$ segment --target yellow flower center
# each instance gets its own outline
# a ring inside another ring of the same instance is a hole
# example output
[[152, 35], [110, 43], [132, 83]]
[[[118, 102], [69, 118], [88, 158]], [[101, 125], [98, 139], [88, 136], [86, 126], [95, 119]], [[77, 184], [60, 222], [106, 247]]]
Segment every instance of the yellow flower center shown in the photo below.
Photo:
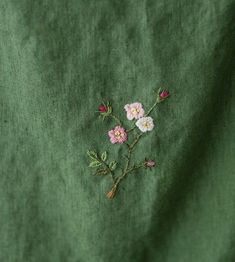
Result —
[[131, 111], [134, 115], [140, 112], [141, 111], [137, 108], [131, 108]]
[[145, 128], [149, 128], [150, 126], [150, 124], [148, 122], [144, 122], [143, 125]]
[[123, 138], [124, 137], [124, 133], [120, 132], [121, 131], [117, 131], [114, 133], [116, 138], [119, 139]]
[[115, 136], [119, 136], [121, 134], [120, 131], [116, 131], [115, 134]]

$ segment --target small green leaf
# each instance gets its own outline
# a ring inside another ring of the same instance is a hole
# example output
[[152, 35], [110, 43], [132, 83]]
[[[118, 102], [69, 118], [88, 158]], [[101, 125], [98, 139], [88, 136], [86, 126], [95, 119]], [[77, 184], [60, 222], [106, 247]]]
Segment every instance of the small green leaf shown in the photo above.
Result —
[[96, 152], [91, 150], [89, 150], [88, 149], [87, 154], [91, 159], [96, 160], [97, 160], [98, 156]]
[[94, 156], [89, 156], [91, 160], [97, 161], [97, 158], [93, 157]]
[[90, 163], [89, 166], [90, 167], [97, 167], [101, 165], [101, 163], [97, 161], [94, 161]]
[[97, 156], [97, 153], [96, 152], [92, 150], [88, 150], [87, 153], [88, 155]]
[[102, 153], [101, 158], [103, 161], [106, 161], [107, 157], [107, 152], [106, 151]]
[[116, 161], [112, 161], [109, 163], [109, 167], [111, 170], [115, 170], [117, 165], [117, 162]]
[[117, 165], [117, 163], [115, 162], [112, 167], [112, 170], [115, 170]]

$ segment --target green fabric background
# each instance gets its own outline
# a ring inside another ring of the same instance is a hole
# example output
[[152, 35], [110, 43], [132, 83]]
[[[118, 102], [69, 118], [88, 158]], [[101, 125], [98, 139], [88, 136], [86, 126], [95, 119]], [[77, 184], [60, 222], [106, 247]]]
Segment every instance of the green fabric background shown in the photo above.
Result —
[[[230, 262], [235, 261], [235, 104], [234, 90], [235, 86], [235, 2], [231, 0], [85, 0], [0, 0], [0, 217], [0, 262], [156, 262]], [[172, 95], [170, 99], [160, 105], [153, 115], [157, 127], [140, 142], [136, 155], [136, 160], [146, 156], [156, 159], [159, 164], [154, 171], [139, 172], [130, 176], [123, 182], [116, 198], [111, 201], [104, 196], [111, 186], [110, 179], [91, 176], [86, 153], [87, 149], [108, 150], [118, 161], [122, 161], [123, 146], [111, 145], [107, 137], [107, 132], [114, 124], [109, 121], [102, 123], [95, 112], [102, 101], [111, 101], [117, 114], [124, 118], [123, 105], [140, 100], [148, 109], [153, 102], [153, 90], [160, 87], [169, 89]]]

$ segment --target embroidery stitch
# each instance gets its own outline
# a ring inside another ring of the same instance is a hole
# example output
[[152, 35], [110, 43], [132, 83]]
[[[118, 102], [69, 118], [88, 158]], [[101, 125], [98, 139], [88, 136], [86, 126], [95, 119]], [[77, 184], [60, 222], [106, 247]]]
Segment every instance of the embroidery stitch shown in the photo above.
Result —
[[[98, 110], [100, 117], [104, 120], [109, 117], [113, 119], [118, 125], [109, 131], [108, 130], [108, 135], [111, 143], [114, 144], [127, 145], [127, 152], [125, 165], [121, 169], [121, 175], [118, 176], [114, 174], [114, 171], [119, 168], [119, 164], [114, 160], [108, 160], [108, 155], [106, 151], [101, 154], [93, 150], [88, 150], [87, 154], [91, 161], [88, 167], [95, 168], [95, 175], [101, 175], [103, 176], [110, 175], [113, 184], [111, 190], [106, 194], [107, 198], [112, 199], [115, 197], [118, 188], [122, 180], [129, 174], [136, 170], [143, 168], [149, 168], [150, 170], [156, 166], [156, 162], [154, 160], [145, 158], [144, 160], [137, 164], [132, 164], [133, 151], [143, 135], [154, 129], [154, 123], [153, 118], [149, 116], [156, 106], [170, 96], [169, 91], [165, 90], [158, 90], [156, 100], [152, 107], [148, 110], [146, 114], [142, 104], [137, 102], [130, 104], [126, 104], [124, 108], [126, 112], [126, 116], [128, 120], [137, 120], [131, 128], [129, 129], [124, 128], [120, 119], [113, 113], [113, 109], [109, 102], [105, 104], [104, 102], [99, 106]], [[133, 132], [134, 140], [130, 143], [129, 139], [132, 132]], [[137, 127], [140, 133], [135, 131]]]

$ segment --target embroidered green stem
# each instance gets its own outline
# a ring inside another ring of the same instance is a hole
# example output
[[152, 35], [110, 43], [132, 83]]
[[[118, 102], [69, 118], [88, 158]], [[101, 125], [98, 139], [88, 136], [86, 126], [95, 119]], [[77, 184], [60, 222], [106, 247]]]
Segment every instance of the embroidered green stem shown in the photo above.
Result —
[[119, 118], [113, 114], [111, 112], [110, 117], [111, 117], [116, 121], [118, 125], [122, 126], [122, 124]]
[[136, 125], [132, 125], [134, 126], [128, 130], [127, 131], [128, 133], [132, 131], [136, 128]]
[[[125, 167], [121, 176], [116, 179], [110, 192], [113, 192], [115, 194], [118, 187], [120, 183], [127, 175], [133, 171], [142, 167], [144, 167], [144, 163], [140, 164], [142, 165], [134, 166], [131, 169], [130, 166], [131, 159], [133, 152], [133, 150], [136, 145], [139, 141], [143, 134], [143, 133], [138, 135], [131, 145], [127, 145], [128, 147], [128, 152], [127, 159]], [[113, 193], [112, 195], [112, 199], [114, 197]]]
[[143, 135], [143, 133], [139, 134], [131, 145], [129, 146], [131, 150], [132, 150], [139, 141], [140, 139]]
[[155, 103], [153, 105], [149, 110], [145, 116], [149, 116], [151, 112], [152, 112], [159, 102], [158, 98]]
[[136, 166], [134, 166], [126, 171], [128, 172], [126, 173], [130, 173], [141, 168], [144, 168], [145, 166], [145, 164], [143, 163], [140, 164]]

